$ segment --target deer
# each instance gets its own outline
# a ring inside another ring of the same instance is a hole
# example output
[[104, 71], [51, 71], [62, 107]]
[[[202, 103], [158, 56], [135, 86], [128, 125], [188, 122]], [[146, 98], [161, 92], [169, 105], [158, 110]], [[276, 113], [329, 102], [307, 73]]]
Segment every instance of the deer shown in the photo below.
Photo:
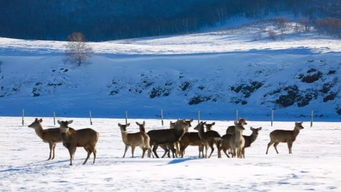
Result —
[[304, 127], [302, 125], [303, 122], [295, 122], [295, 126], [293, 130], [275, 130], [270, 133], [270, 141], [267, 146], [266, 154], [268, 154], [269, 147], [273, 144], [277, 154], [279, 153], [277, 149], [277, 145], [281, 142], [283, 143], [287, 143], [289, 151], [289, 154], [292, 154], [292, 147], [293, 143], [296, 139], [297, 135], [299, 134], [300, 130], [304, 129]]
[[144, 139], [144, 142], [145, 146], [143, 150], [146, 151], [147, 149], [148, 153], [148, 157], [151, 157], [151, 153], [150, 140], [149, 135], [146, 133], [145, 128], [145, 122], [144, 120], [142, 124], [137, 122], [135, 123], [138, 125], [140, 132]]
[[239, 118], [238, 120], [234, 121], [234, 126], [229, 126], [226, 131], [226, 134], [234, 134], [235, 130], [235, 128], [236, 124], [244, 126], [245, 125], [247, 125], [247, 123], [245, 119], [243, 118]]
[[256, 140], [258, 136], [258, 132], [262, 129], [262, 127], [256, 128], [251, 127], [250, 129], [252, 132], [252, 134], [248, 136], [243, 135], [245, 142], [244, 147], [242, 149], [242, 157], [245, 158], [245, 148], [250, 147], [252, 143]]
[[232, 137], [232, 134], [226, 134], [221, 137], [221, 141], [220, 146], [218, 150], [218, 156], [220, 159], [221, 155], [221, 150], [223, 150], [223, 151], [227, 157], [227, 158], [231, 158], [230, 157], [227, 152], [227, 151], [231, 149], [230, 145], [230, 141]]
[[72, 165], [72, 161], [77, 147], [83, 147], [87, 152], [87, 156], [84, 162], [83, 161], [83, 165], [85, 165], [91, 154], [92, 152], [94, 157], [93, 160], [93, 164], [95, 163], [96, 157], [96, 145], [99, 137], [99, 133], [94, 130], [90, 128], [86, 128], [77, 130], [75, 130], [69, 127], [69, 126], [73, 121], [74, 120], [64, 121], [60, 121], [58, 120], [59, 127], [64, 147], [68, 149], [70, 156], [70, 166]]
[[229, 141], [229, 145], [232, 153], [232, 157], [235, 157], [242, 158], [242, 150], [245, 144], [245, 140], [242, 134], [242, 133], [245, 129], [243, 126], [243, 124], [239, 122], [235, 122], [234, 131], [234, 133], [233, 134], [229, 134], [231, 135]]
[[[163, 158], [167, 155], [169, 159], [170, 157], [170, 151], [172, 151], [172, 155], [173, 159], [175, 157], [181, 156], [181, 150], [180, 141], [176, 142], [173, 144], [161, 144], [160, 147], [164, 149], [164, 155], [163, 153], [162, 158]], [[194, 120], [192, 119], [188, 120], [186, 119], [182, 119], [189, 125], [187, 126], [191, 127], [191, 122]], [[170, 129], [173, 129], [175, 127], [176, 123], [177, 122], [174, 122], [170, 121]], [[185, 135], [187, 132], [186, 130]], [[176, 153], [173, 152], [175, 151]]]
[[198, 134], [198, 132], [186, 132], [183, 136], [181, 140], [180, 141], [180, 157], [183, 157], [185, 152], [185, 149], [189, 146], [198, 146], [199, 152], [198, 158], [203, 158], [204, 156], [203, 151], [204, 147], [203, 143], [200, 138]]
[[172, 150], [173, 154], [177, 153], [174, 148], [174, 143], [179, 142], [184, 134], [186, 133], [189, 126], [190, 126], [186, 120], [179, 120], [175, 122], [175, 124], [174, 128], [170, 129], [166, 129], [150, 130], [147, 134], [149, 135], [150, 139], [150, 145], [154, 147], [153, 148], [152, 150], [155, 156], [155, 157], [159, 158], [159, 157], [156, 151], [159, 145], [166, 145]]
[[33, 128], [35, 131], [38, 137], [40, 137], [43, 141], [44, 142], [49, 144], [49, 150], [50, 148], [49, 157], [47, 160], [53, 160], [55, 157], [55, 151], [56, 143], [62, 142], [62, 139], [59, 128], [45, 129], [44, 130], [41, 124], [44, 121], [41, 119], [35, 118], [35, 120], [29, 125], [28, 126], [29, 128]]
[[144, 158], [145, 153], [148, 149], [148, 155], [150, 158], [150, 147], [149, 143], [150, 141], [149, 137], [145, 132], [145, 127], [144, 129], [145, 123], [144, 121], [141, 125], [137, 121], [136, 123], [140, 128], [140, 132], [132, 133], [128, 133], [126, 128], [130, 126], [130, 123], [123, 125], [119, 123], [118, 124], [119, 127], [121, 131], [122, 140], [125, 145], [125, 149], [124, 151], [123, 158], [125, 158], [126, 153], [130, 145], [131, 149], [132, 155], [132, 158], [134, 158], [134, 155], [135, 147], [139, 147], [141, 148], [143, 152], [142, 154], [142, 158]]
[[[214, 143], [217, 147], [218, 149], [218, 157], [219, 155], [219, 148], [221, 139], [219, 134], [217, 135], [207, 132], [205, 132], [205, 126], [206, 122], [200, 122], [194, 129], [198, 131], [198, 134], [203, 144], [205, 150], [205, 154], [204, 157], [207, 158], [207, 157], [210, 158], [214, 150]], [[211, 152], [209, 156], [207, 156], [207, 152], [209, 146], [211, 148]]]

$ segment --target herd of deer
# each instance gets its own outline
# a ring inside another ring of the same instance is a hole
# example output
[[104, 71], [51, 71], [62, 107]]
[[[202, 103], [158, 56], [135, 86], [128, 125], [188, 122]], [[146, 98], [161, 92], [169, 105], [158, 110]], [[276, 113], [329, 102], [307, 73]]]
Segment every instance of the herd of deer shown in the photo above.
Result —
[[[230, 157], [245, 158], [245, 148], [250, 147], [252, 143], [256, 140], [258, 133], [262, 128], [251, 128], [252, 134], [248, 136], [243, 135], [244, 127], [247, 124], [245, 119], [242, 118], [235, 122], [233, 126], [229, 126], [226, 130], [226, 134], [222, 136], [217, 132], [211, 129], [216, 123], [199, 122], [194, 129], [198, 132], [189, 132], [188, 129], [191, 125], [192, 120], [178, 120], [175, 122], [170, 122], [170, 129], [161, 129], [145, 131], [145, 122], [141, 123], [135, 122], [139, 127], [139, 132], [133, 133], [128, 133], [126, 128], [130, 126], [130, 123], [123, 125], [119, 123], [118, 125], [121, 131], [122, 140], [125, 145], [123, 157], [124, 158], [129, 147], [131, 147], [132, 157], [134, 157], [134, 152], [136, 147], [142, 148], [142, 159], [147, 151], [147, 157], [158, 157], [157, 150], [159, 146], [165, 151], [162, 157], [169, 156], [171, 151], [173, 157], [183, 157], [185, 153], [185, 149], [189, 146], [197, 146], [199, 150], [199, 158], [209, 158], [213, 153], [216, 146], [219, 158], [221, 158], [221, 150], [229, 159]], [[87, 152], [87, 156], [83, 164], [86, 164], [92, 152], [94, 157], [93, 162], [95, 164], [96, 154], [96, 145], [99, 135], [96, 131], [90, 128], [76, 130], [68, 126], [74, 121], [58, 121], [60, 128], [43, 129], [41, 124], [43, 119], [36, 119], [28, 127], [35, 129], [36, 134], [45, 142], [49, 144], [50, 152], [48, 160], [54, 159], [55, 155], [55, 147], [57, 142], [62, 142], [64, 147], [68, 149], [70, 156], [70, 165], [72, 165], [72, 161], [77, 147], [83, 147]], [[266, 154], [268, 154], [269, 147], [273, 144], [276, 151], [278, 154], [277, 146], [280, 142], [287, 143], [290, 155], [292, 152], [292, 145], [301, 129], [303, 129], [302, 122], [296, 122], [293, 130], [275, 130], [270, 133], [270, 141], [267, 146]], [[212, 149], [208, 156], [208, 148]]]

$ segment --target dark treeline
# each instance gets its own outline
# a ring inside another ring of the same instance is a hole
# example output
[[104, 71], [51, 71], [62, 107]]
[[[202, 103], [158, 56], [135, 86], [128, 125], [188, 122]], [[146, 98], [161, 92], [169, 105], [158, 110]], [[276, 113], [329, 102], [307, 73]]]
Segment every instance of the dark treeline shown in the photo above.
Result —
[[0, 36], [27, 39], [42, 39], [65, 40], [68, 34], [75, 32], [81, 32], [85, 34], [88, 40], [97, 41], [127, 38], [160, 35], [184, 33], [196, 31], [202, 27], [215, 25], [233, 16], [250, 17], [254, 17], [261, 18], [270, 14], [289, 13], [299, 17], [313, 18], [326, 17], [333, 17], [340, 18], [340, 0], [326, 0], [322, 1], [318, 0], [36, 0], [32, 1], [14, 0], [0, 0]]

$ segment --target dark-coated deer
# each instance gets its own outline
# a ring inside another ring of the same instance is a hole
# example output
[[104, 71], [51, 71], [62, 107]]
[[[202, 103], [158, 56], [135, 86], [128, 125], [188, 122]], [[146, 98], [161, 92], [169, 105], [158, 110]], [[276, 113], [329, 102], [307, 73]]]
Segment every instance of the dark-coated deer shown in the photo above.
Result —
[[[159, 145], [175, 146], [174, 145], [174, 143], [179, 142], [184, 134], [187, 130], [189, 126], [189, 124], [185, 121], [187, 120], [179, 120], [175, 122], [175, 124], [174, 128], [170, 129], [166, 129], [152, 130], [147, 133], [148, 134], [150, 138], [150, 143], [152, 147], [153, 145], [153, 151], [154, 155], [158, 158], [160, 156], [158, 156], [156, 151]], [[173, 150], [172, 148], [173, 155], [177, 153], [174, 148]]]
[[242, 157], [245, 158], [245, 148], [246, 148], [250, 147], [252, 143], [256, 140], [258, 136], [258, 132], [262, 129], [262, 127], [256, 128], [251, 127], [250, 129], [252, 132], [252, 134], [248, 136], [243, 135], [245, 142], [244, 146], [242, 150]]
[[99, 135], [98, 132], [97, 132], [90, 128], [81, 129], [77, 130], [72, 129], [68, 126], [73, 122], [72, 120], [68, 121], [61, 121], [57, 120], [60, 126], [59, 128], [61, 133], [63, 144], [68, 150], [70, 155], [70, 165], [72, 165], [72, 161], [77, 147], [84, 147], [84, 148], [87, 152], [87, 156], [83, 164], [84, 166], [92, 153], [94, 154], [93, 164], [95, 163], [96, 155], [96, 144], [98, 140]]
[[203, 143], [200, 138], [198, 132], [189, 132], [185, 133], [180, 141], [180, 157], [183, 157], [185, 152], [185, 149], [189, 146], [198, 146], [199, 154], [199, 158], [203, 158], [204, 157], [203, 150], [204, 146]]
[[273, 144], [277, 154], [279, 153], [277, 149], [277, 145], [281, 142], [283, 143], [287, 143], [289, 151], [289, 154], [292, 154], [292, 145], [295, 140], [301, 129], [304, 129], [303, 125], [302, 127], [302, 122], [295, 122], [295, 126], [293, 130], [275, 130], [270, 133], [270, 141], [267, 146], [266, 154], [268, 154], [268, 150], [271, 145]]

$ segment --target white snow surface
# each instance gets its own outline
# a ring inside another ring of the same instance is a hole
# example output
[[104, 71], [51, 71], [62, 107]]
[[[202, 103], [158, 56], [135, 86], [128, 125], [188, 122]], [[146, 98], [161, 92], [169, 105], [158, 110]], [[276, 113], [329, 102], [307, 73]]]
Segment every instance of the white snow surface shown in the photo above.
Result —
[[[25, 118], [25, 125], [21, 127], [21, 117], [0, 117], [1, 126], [0, 141], [0, 191], [105, 191], [260, 191], [264, 192], [271, 191], [302, 191], [337, 192], [341, 190], [341, 179], [340, 122], [315, 122], [312, 128], [307, 121], [303, 123], [305, 128], [301, 131], [293, 145], [293, 154], [288, 154], [287, 144], [280, 144], [278, 147], [280, 154], [276, 154], [272, 146], [268, 155], [265, 155], [266, 146], [269, 141], [269, 133], [275, 129], [292, 129], [295, 122], [274, 122], [274, 127], [270, 127], [270, 122], [258, 121], [250, 121], [246, 127], [245, 136], [250, 134], [249, 126], [256, 127], [263, 127], [256, 141], [246, 151], [246, 159], [229, 159], [225, 157], [218, 159], [216, 153], [209, 159], [197, 159], [197, 147], [188, 147], [184, 158], [168, 159], [140, 158], [141, 152], [140, 148], [135, 150], [135, 158], [130, 158], [130, 149], [127, 158], [122, 158], [124, 146], [117, 123], [124, 123], [124, 119], [93, 119], [93, 125], [89, 127], [89, 119], [81, 118], [72, 118], [74, 121], [72, 127], [76, 129], [90, 127], [98, 131], [100, 135], [97, 147], [97, 163], [92, 164], [92, 155], [87, 165], [81, 165], [86, 155], [84, 150], [80, 148], [76, 151], [74, 166], [69, 166], [68, 152], [61, 143], [57, 143], [55, 160], [47, 161], [48, 153], [48, 144], [42, 142], [35, 133], [33, 129], [26, 127], [35, 119], [31, 117]], [[224, 135], [227, 125], [232, 125], [233, 121], [217, 121], [213, 129]], [[146, 130], [163, 128], [158, 119], [144, 119], [146, 123]], [[142, 121], [142, 119], [128, 119], [131, 125], [127, 131], [132, 132], [138, 131], [135, 121]], [[52, 118], [43, 118], [43, 128], [49, 128], [54, 127]], [[169, 125], [169, 120], [165, 120], [165, 124]], [[158, 154], [163, 154], [160, 149]], [[189, 131], [195, 131], [191, 127]]]

